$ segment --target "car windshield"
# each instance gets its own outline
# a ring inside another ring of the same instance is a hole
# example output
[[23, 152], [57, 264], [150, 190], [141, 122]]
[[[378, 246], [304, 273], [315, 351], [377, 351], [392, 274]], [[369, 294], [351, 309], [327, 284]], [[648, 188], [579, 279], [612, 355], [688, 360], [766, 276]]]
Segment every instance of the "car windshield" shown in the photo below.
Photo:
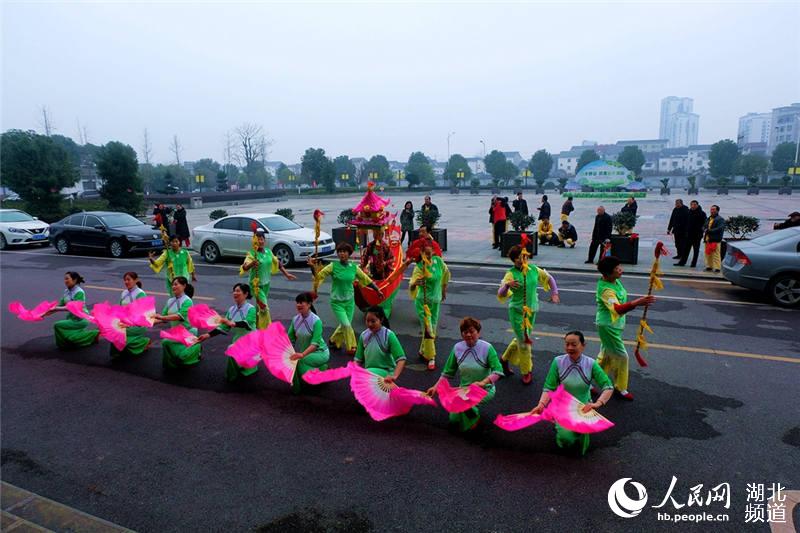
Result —
[[284, 231], [298, 229], [303, 227], [281, 216], [276, 216], [272, 217], [265, 217], [258, 220], [271, 232]]
[[108, 227], [112, 228], [143, 225], [143, 223], [129, 214], [119, 213], [120, 214], [106, 215], [101, 218]]
[[771, 233], [763, 235], [754, 239], [750, 241], [753, 244], [757, 244], [763, 246], [773, 244], [782, 240], [789, 238], [793, 236], [797, 236], [797, 232], [787, 231], [776, 231]]
[[3, 212], [0, 212], [0, 222], [25, 222], [35, 220], [31, 216], [24, 212], [18, 211], [7, 211]]

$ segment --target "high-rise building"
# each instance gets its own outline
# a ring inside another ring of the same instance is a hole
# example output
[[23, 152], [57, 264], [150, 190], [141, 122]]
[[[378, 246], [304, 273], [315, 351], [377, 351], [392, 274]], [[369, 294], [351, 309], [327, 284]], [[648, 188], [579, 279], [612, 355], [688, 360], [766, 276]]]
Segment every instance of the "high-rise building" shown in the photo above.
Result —
[[740, 117], [737, 136], [737, 143], [740, 146], [756, 143], [768, 143], [770, 135], [771, 127], [772, 113], [748, 113], [747, 115]]
[[768, 147], [769, 153], [772, 153], [779, 144], [787, 142], [794, 143], [800, 142], [800, 103], [794, 103], [789, 106], [774, 108], [771, 114], [771, 123]]
[[686, 147], [697, 144], [699, 124], [699, 115], [692, 112], [693, 106], [693, 98], [669, 96], [661, 100], [661, 108], [659, 138], [668, 140], [668, 148]]

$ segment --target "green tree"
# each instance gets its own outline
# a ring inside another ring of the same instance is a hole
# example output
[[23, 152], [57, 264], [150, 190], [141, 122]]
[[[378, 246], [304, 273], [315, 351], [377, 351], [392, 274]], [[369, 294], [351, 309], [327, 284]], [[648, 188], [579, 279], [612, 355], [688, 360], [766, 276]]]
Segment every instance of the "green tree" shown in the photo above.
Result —
[[276, 170], [276, 179], [279, 184], [284, 185], [290, 185], [289, 178], [292, 174], [291, 170], [282, 162]]
[[534, 179], [539, 186], [543, 186], [549, 177], [554, 161], [552, 156], [546, 150], [542, 149], [534, 153], [528, 165], [528, 169], [532, 174]]
[[323, 166], [321, 176], [321, 182], [324, 186], [327, 192], [334, 192], [337, 178], [336, 164], [329, 158], [327, 158]]
[[583, 151], [578, 161], [576, 168], [576, 174], [585, 166], [591, 162], [599, 160], [600, 158], [596, 151], [588, 149]]
[[508, 167], [506, 166], [507, 160], [506, 156], [501, 152], [497, 150], [494, 150], [484, 157], [484, 162], [486, 170], [493, 178], [499, 182], [505, 182], [508, 178], [506, 175], [508, 171]]
[[[435, 176], [434, 171], [427, 156], [422, 152], [414, 152], [410, 155], [404, 170], [405, 170], [406, 178], [409, 183], [409, 187], [422, 183], [431, 186], [435, 185]], [[415, 178], [412, 186], [411, 175]]]
[[223, 170], [219, 170], [216, 174], [216, 192], [228, 192], [228, 184], [227, 173]]
[[736, 161], [739, 154], [739, 149], [736, 143], [728, 138], [717, 142], [712, 145], [709, 155], [709, 174], [715, 178], [726, 178], [734, 174]]
[[617, 158], [617, 161], [624, 166], [636, 176], [639, 176], [646, 161], [644, 154], [639, 148], [638, 146], [626, 146]]
[[57, 219], [61, 213], [61, 189], [72, 186], [78, 181], [78, 173], [67, 151], [49, 137], [30, 131], [10, 130], [0, 135], [0, 173], [4, 185], [16, 192], [25, 203], [28, 211], [49, 220]]
[[419, 185], [421, 181], [419, 177], [415, 174], [414, 173], [410, 173], [405, 175], [405, 178], [408, 183], [408, 188], [410, 189], [415, 186]]
[[131, 146], [113, 140], [100, 148], [95, 160], [98, 174], [104, 181], [100, 191], [101, 196], [108, 201], [110, 210], [126, 212], [133, 215], [137, 214], [141, 207], [142, 182], [138, 175], [138, 164], [136, 152]]
[[505, 167], [503, 175], [506, 183], [510, 180], [516, 178], [520, 172], [520, 168], [511, 161], [506, 161]]
[[195, 176], [200, 175], [204, 176], [204, 183], [199, 184], [200, 189], [209, 188], [212, 187], [211, 183], [221, 169], [221, 165], [212, 159], [208, 158], [204, 158], [197, 161], [194, 165], [194, 172]]
[[[347, 155], [341, 155], [336, 157], [333, 161], [335, 173], [336, 181], [342, 185], [352, 185], [355, 183], [356, 175], [356, 167]], [[342, 180], [343, 174], [348, 176], [347, 180]]]
[[773, 152], [771, 158], [772, 169], [775, 171], [784, 173], [788, 171], [788, 168], [794, 165], [795, 155], [797, 147], [795, 143], [786, 142], [778, 145]]
[[308, 148], [303, 156], [301, 160], [301, 174], [304, 181], [309, 184], [318, 184], [322, 183], [322, 174], [329, 159], [325, 154], [325, 150], [320, 148]]
[[[472, 177], [472, 171], [466, 159], [460, 154], [453, 154], [448, 161], [443, 174], [443, 178], [455, 187], [469, 182]], [[459, 172], [463, 172], [463, 178], [458, 177]]]
[[766, 175], [769, 167], [769, 162], [767, 158], [763, 156], [755, 154], [749, 154], [738, 157], [736, 165], [736, 173], [743, 175], [751, 186], [755, 186], [762, 176]]
[[377, 179], [372, 180], [376, 182], [388, 183], [393, 181], [393, 175], [391, 171], [390, 166], [386, 157], [379, 154], [371, 157], [364, 167], [366, 171], [368, 179], [371, 172], [377, 173]]

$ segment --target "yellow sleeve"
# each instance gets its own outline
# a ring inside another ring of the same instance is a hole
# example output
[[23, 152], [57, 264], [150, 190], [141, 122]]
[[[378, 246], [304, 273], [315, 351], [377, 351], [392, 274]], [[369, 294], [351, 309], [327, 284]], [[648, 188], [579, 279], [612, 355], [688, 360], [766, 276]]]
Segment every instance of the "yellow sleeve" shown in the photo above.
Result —
[[609, 311], [613, 322], [616, 322], [621, 316], [614, 310], [614, 305], [620, 303], [614, 291], [610, 289], [607, 289], [601, 293], [601, 300], [606, 307]]
[[276, 274], [280, 271], [279, 267], [280, 265], [279, 261], [275, 255], [273, 253], [272, 258], [271, 274]]
[[444, 287], [450, 282], [451, 276], [449, 269], [444, 261], [441, 261], [443, 269], [442, 275], [442, 279], [441, 281], [442, 287]]
[[[497, 298], [501, 303], [505, 303], [513, 294], [513, 290], [509, 289], [504, 296], [501, 296], [499, 292], [498, 293]], [[501, 287], [509, 283], [514, 280], [513, 276], [511, 272], [507, 272], [501, 282]]]
[[187, 269], [190, 274], [193, 274], [195, 271], [195, 269], [191, 255], [187, 250]]
[[150, 267], [155, 273], [159, 273], [162, 269], [166, 261], [167, 255], [166, 249], [159, 257], [155, 259], [153, 263], [150, 263]]
[[243, 262], [240, 266], [239, 273], [240, 276], [244, 276], [247, 271], [244, 268], [244, 266], [253, 261], [253, 257], [252, 252], [248, 251]]
[[551, 291], [551, 288], [549, 280], [550, 276], [546, 270], [538, 267], [538, 284], [542, 287], [544, 291], [549, 292]]
[[356, 272], [356, 279], [360, 286], [367, 286], [373, 283], [373, 281], [368, 275], [363, 272], [360, 267], [357, 267]]
[[422, 270], [418, 264], [414, 267], [409, 284], [409, 294], [412, 300], [415, 299], [418, 291], [418, 287], [411, 288], [412, 285], [420, 279], [422, 278]]
[[319, 287], [326, 278], [332, 274], [334, 264], [330, 263], [315, 274], [313, 278], [313, 291], [317, 292]]

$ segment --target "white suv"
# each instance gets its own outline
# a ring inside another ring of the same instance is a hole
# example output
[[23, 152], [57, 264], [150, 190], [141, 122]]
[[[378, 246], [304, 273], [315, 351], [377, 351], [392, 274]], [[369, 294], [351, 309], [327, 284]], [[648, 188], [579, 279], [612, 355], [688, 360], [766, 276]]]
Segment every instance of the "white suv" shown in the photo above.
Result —
[[[283, 266], [287, 266], [296, 261], [304, 261], [314, 253], [314, 230], [297, 224], [280, 215], [264, 213], [245, 213], [225, 217], [192, 229], [192, 248], [200, 253], [206, 262], [214, 263], [224, 256], [244, 257], [252, 248], [253, 223], [266, 231], [267, 245], [274, 253]], [[329, 234], [321, 232], [319, 240], [319, 257], [334, 255], [334, 242]]]

